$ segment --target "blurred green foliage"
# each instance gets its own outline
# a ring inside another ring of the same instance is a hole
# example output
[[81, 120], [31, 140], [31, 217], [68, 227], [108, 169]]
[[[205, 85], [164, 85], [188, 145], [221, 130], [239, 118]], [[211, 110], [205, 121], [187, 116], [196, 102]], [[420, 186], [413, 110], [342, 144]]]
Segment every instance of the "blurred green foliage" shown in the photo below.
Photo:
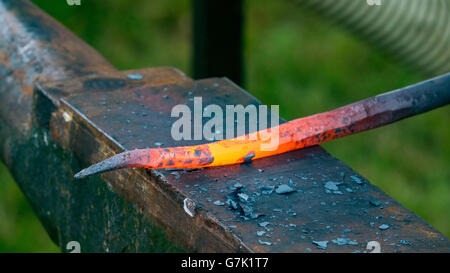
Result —
[[[426, 79], [425, 75], [413, 71], [330, 23], [289, 1], [261, 0], [249, 1], [245, 3], [246, 12], [245, 39], [246, 81], [245, 88], [266, 104], [279, 104], [281, 115], [287, 120], [332, 109], [376, 94], [395, 89]], [[448, 212], [450, 205], [450, 130], [449, 126], [450, 108], [446, 107], [382, 128], [328, 143], [323, 146], [332, 154], [352, 167], [401, 203], [418, 214], [445, 234], [450, 236], [450, 218]], [[128, 69], [157, 66], [174, 66], [190, 74], [190, 15], [190, 1], [184, 0], [141, 0], [81, 1], [81, 6], [68, 6], [65, 1], [35, 0], [34, 2], [96, 49], [119, 69]], [[54, 244], [50, 241], [22, 195], [4, 167], [0, 164], [0, 251], [56, 251]]]
[[0, 162], [0, 252], [55, 252], [60, 250], [54, 243], [50, 241], [49, 237], [40, 223], [29, 203], [25, 198], [15, 182], [2, 162]]

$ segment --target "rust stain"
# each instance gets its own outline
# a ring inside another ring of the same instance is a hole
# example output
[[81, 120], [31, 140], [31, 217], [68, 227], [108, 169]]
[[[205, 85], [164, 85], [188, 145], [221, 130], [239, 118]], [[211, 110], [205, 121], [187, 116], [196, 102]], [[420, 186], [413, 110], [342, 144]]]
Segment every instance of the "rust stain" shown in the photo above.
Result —
[[425, 230], [422, 226], [420, 229], [420, 233], [424, 234], [429, 238], [438, 238], [440, 235], [438, 233], [427, 230]]
[[25, 73], [25, 71], [21, 69], [17, 69], [13, 71], [13, 74], [15, 78], [16, 79], [20, 82], [23, 82]]
[[23, 84], [22, 87], [22, 92], [26, 95], [31, 96], [33, 94], [34, 88], [31, 86], [27, 84]]
[[8, 57], [4, 54], [1, 51], [0, 53], [0, 63], [2, 63], [7, 67], [9, 67], [10, 66], [10, 62]]

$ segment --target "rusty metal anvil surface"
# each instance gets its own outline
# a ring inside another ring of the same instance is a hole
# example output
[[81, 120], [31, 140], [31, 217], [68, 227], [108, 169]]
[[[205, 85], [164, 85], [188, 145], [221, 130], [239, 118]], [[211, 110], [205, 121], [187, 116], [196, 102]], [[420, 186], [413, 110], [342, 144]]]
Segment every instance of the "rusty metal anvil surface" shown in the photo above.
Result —
[[[115, 191], [139, 206], [149, 214], [182, 235], [201, 251], [301, 252], [311, 249], [315, 251], [345, 252], [364, 251], [368, 241], [379, 241], [384, 252], [448, 251], [449, 242], [447, 238], [427, 224], [415, 214], [402, 206], [320, 147], [316, 146], [284, 154], [257, 160], [247, 164], [192, 170], [154, 170], [132, 169], [103, 174], [103, 178], [108, 181]], [[40, 87], [40, 95], [59, 105], [59, 109], [51, 116], [51, 135], [64, 147], [72, 151], [86, 166], [120, 151], [140, 148], [157, 147], [156, 142], [163, 142], [164, 146], [199, 145], [199, 141], [174, 141], [170, 134], [170, 127], [175, 119], [169, 116], [173, 106], [180, 103], [192, 104], [189, 98], [202, 95], [204, 105], [215, 104], [223, 107], [227, 104], [260, 104], [256, 99], [225, 78], [216, 78], [194, 81], [181, 76], [178, 83], [158, 86], [156, 78], [145, 71], [136, 71], [144, 76], [142, 81], [127, 79], [126, 72], [97, 77], [93, 76], [66, 81], [49, 83]], [[149, 175], [151, 183], [164, 195], [164, 201], [148, 191], [149, 185], [136, 179], [137, 173], [143, 176]], [[279, 195], [275, 190], [282, 184], [288, 185], [296, 191]], [[313, 241], [329, 241], [326, 250], [317, 249]], [[225, 238], [226, 244], [215, 242], [214, 238]], [[350, 244], [341, 244], [343, 237], [349, 239]], [[103, 140], [109, 148], [99, 146]], [[144, 84], [151, 81], [156, 80], [154, 84]], [[186, 201], [190, 207], [184, 209]], [[76, 183], [90, 183], [89, 180]], [[248, 196], [247, 201], [241, 199]]]

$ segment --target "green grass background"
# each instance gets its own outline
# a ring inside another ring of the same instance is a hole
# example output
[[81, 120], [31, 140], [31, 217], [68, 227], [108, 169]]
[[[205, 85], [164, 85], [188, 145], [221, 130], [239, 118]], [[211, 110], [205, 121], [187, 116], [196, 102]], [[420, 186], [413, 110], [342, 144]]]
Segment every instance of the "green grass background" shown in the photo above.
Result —
[[[399, 63], [341, 29], [289, 1], [261, 0], [246, 0], [245, 51], [246, 79], [245, 88], [266, 104], [279, 104], [281, 115], [287, 120], [327, 110], [374, 95], [423, 80], [427, 77]], [[450, 131], [449, 127], [450, 107], [445, 107], [386, 127], [331, 142], [323, 145], [329, 152], [349, 165], [390, 195], [448, 236], [450, 235], [450, 219], [448, 211], [450, 204]], [[174, 66], [190, 74], [191, 36], [190, 0], [141, 0], [81, 1], [81, 7], [69, 6], [64, 1], [34, 0], [38, 5], [96, 49], [117, 67], [123, 69], [159, 66]], [[0, 252], [51, 252], [59, 250], [49, 239], [26, 200], [1, 162], [0, 165]]]

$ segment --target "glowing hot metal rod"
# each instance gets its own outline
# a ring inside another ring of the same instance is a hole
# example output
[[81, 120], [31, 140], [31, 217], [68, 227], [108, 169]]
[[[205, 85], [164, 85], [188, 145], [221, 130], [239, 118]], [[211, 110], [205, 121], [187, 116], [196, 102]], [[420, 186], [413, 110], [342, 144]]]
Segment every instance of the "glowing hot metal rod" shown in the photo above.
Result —
[[175, 168], [194, 168], [220, 166], [241, 163], [319, 144], [331, 140], [375, 128], [446, 105], [450, 103], [450, 73], [442, 76], [394, 91], [375, 96], [334, 110], [290, 121], [268, 130], [274, 133], [278, 129], [279, 144], [275, 150], [267, 150], [261, 148], [270, 143], [267, 133], [255, 132], [239, 138], [228, 139], [206, 144], [190, 146], [133, 150], [120, 153], [85, 169], [76, 174], [74, 178], [82, 178], [90, 175], [123, 168], [140, 167], [152, 169]]

